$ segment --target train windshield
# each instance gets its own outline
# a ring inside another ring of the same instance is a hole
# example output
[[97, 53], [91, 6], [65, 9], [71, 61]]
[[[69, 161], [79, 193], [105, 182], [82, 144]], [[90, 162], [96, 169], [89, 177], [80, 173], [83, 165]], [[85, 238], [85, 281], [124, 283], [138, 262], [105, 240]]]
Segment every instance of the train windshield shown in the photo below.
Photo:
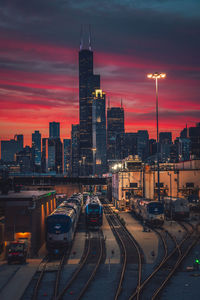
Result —
[[99, 205], [98, 205], [92, 204], [94, 205], [88, 205], [88, 212], [91, 213], [98, 213], [99, 211]]
[[19, 252], [23, 252], [24, 248], [24, 245], [22, 244], [10, 244], [9, 248], [9, 252], [14, 252], [12, 251]]
[[63, 217], [55, 216], [48, 219], [47, 218], [47, 222], [48, 232], [51, 233], [62, 233], [66, 232], [70, 228], [70, 224], [71, 224], [70, 218], [66, 217]]
[[164, 212], [163, 204], [162, 203], [154, 202], [153, 203], [149, 203], [148, 205], [148, 209], [149, 213], [154, 214], [163, 214]]

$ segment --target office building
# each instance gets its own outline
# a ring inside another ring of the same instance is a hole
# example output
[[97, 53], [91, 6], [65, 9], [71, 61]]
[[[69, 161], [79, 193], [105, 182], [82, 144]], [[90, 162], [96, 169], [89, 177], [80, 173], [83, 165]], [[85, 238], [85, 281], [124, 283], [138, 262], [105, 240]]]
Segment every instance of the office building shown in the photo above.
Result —
[[[85, 157], [83, 157], [81, 161], [79, 158], [80, 158], [79, 148], [80, 150], [79, 144], [80, 146], [80, 128], [78, 124], [72, 124], [71, 135], [71, 166], [72, 170], [71, 173], [73, 177], [77, 177], [79, 176], [82, 168], [81, 167], [82, 163], [84, 167], [85, 160]], [[83, 171], [85, 171], [84, 168], [83, 166]], [[83, 175], [85, 175], [84, 173]]]
[[137, 133], [120, 133], [122, 134], [118, 134], [116, 138], [116, 158], [120, 160], [126, 158], [131, 155], [133, 156], [137, 154]]
[[13, 139], [6, 141], [1, 141], [1, 159], [5, 162], [10, 162], [15, 161], [15, 154], [23, 150], [23, 135], [15, 135]]
[[92, 140], [92, 94], [96, 89], [100, 89], [100, 75], [94, 75], [93, 70], [93, 52], [91, 48], [91, 44], [89, 43], [88, 49], [83, 49], [83, 42], [80, 46], [79, 57], [79, 111], [80, 133], [80, 147], [79, 160], [84, 160], [84, 171], [85, 175], [91, 175], [93, 172], [93, 154], [92, 147], [93, 149]]
[[49, 138], [60, 138], [60, 123], [58, 122], [50, 122], [49, 125]]
[[178, 146], [178, 155], [179, 161], [186, 161], [190, 159], [191, 147], [191, 140], [187, 138], [177, 138], [178, 142], [177, 144]]
[[124, 108], [122, 107], [108, 107], [107, 110], [107, 159], [108, 161], [112, 161], [117, 159], [117, 147], [116, 142], [118, 133], [119, 134], [124, 134]]
[[42, 141], [42, 150], [41, 165], [42, 171], [43, 173], [47, 173], [48, 171], [48, 138], [43, 138]]
[[48, 141], [48, 172], [52, 172], [59, 173], [59, 174], [63, 173], [63, 160], [62, 143], [59, 138], [49, 138]]
[[16, 158], [17, 165], [18, 163], [20, 167], [20, 173], [30, 173], [34, 171], [34, 163], [32, 149], [28, 146], [26, 146], [23, 150], [18, 152], [15, 154]]
[[104, 94], [100, 88], [93, 93], [92, 106], [92, 139], [93, 161], [93, 175], [98, 174], [96, 175], [101, 175], [106, 172], [107, 165], [106, 154], [106, 122], [105, 107], [106, 103], [105, 92]]
[[35, 167], [35, 171], [36, 171], [40, 172], [41, 170], [41, 135], [39, 131], [35, 131], [32, 135], [32, 146], [33, 158], [33, 162]]
[[162, 162], [166, 162], [170, 160], [170, 146], [172, 143], [172, 133], [170, 132], [160, 132], [159, 135], [159, 143], [160, 155], [160, 159]]
[[64, 161], [63, 168], [64, 168], [63, 170], [65, 175], [70, 176], [71, 172], [71, 139], [64, 139], [63, 142], [63, 148], [64, 158], [63, 156]]
[[190, 127], [189, 130], [189, 137], [191, 141], [191, 154], [195, 159], [199, 159], [200, 157], [200, 122], [198, 123], [197, 123], [195, 127]]
[[137, 133], [137, 152], [138, 156], [142, 159], [143, 162], [149, 155], [149, 135], [147, 130], [139, 130]]

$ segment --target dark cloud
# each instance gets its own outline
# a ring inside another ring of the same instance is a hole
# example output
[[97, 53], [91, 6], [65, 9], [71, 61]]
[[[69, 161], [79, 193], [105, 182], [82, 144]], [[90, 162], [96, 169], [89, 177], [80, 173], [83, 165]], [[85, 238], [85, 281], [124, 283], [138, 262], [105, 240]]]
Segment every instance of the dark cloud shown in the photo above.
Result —
[[[160, 90], [161, 99], [165, 99], [161, 103], [165, 110], [160, 112], [160, 116], [169, 120], [188, 118], [197, 118], [198, 110], [191, 110], [197, 107], [199, 98], [200, 62], [200, 8], [200, 2], [196, 0], [189, 1], [181, 0], [81, 0], [0, 0], [0, 66], [1, 78], [6, 78], [10, 83], [1, 83], [0, 88], [16, 94], [15, 100], [21, 94], [29, 100], [36, 99], [44, 106], [45, 99], [52, 99], [50, 106], [58, 99], [57, 107], [62, 107], [74, 97], [78, 98], [78, 51], [82, 24], [91, 24], [92, 30], [92, 45], [94, 49], [94, 63], [95, 73], [101, 73], [101, 81], [106, 89], [114, 98], [114, 102], [118, 103], [121, 97], [126, 97], [125, 102], [129, 108], [133, 100], [137, 110], [139, 105], [139, 120], [153, 120], [155, 115], [148, 111], [142, 114], [142, 108], [147, 110], [153, 106], [149, 103], [153, 98], [153, 83], [146, 83], [146, 72], [163, 71], [167, 73], [168, 79]], [[17, 71], [20, 75], [19, 81], [27, 84], [23, 86], [12, 85], [12, 79], [18, 76]], [[179, 113], [178, 108], [182, 98], [182, 104], [189, 108]], [[87, 46], [88, 26], [85, 26], [84, 34], [85, 44]], [[49, 91], [47, 84], [55, 85], [55, 90]], [[59, 86], [69, 87], [69, 91], [59, 90]], [[174, 109], [169, 110], [177, 99], [178, 103]], [[34, 82], [34, 87], [28, 86], [29, 81]], [[75, 54], [68, 56], [68, 50]], [[37, 83], [44, 87], [37, 88]], [[193, 106], [189, 107], [189, 101]]]

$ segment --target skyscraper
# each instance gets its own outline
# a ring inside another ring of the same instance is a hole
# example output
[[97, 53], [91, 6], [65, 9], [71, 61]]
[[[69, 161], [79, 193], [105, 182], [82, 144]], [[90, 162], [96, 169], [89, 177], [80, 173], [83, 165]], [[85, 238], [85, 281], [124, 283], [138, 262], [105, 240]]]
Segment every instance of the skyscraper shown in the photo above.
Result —
[[[33, 158], [33, 162], [36, 167], [36, 168], [41, 166], [41, 135], [39, 131], [34, 131], [36, 132], [32, 133], [32, 144]], [[40, 171], [39, 169], [38, 171]]]
[[117, 152], [116, 145], [117, 135], [120, 134], [124, 134], [124, 108], [122, 107], [108, 107], [107, 110], [107, 160], [116, 160], [117, 158]]
[[93, 171], [92, 134], [92, 94], [96, 89], [100, 89], [100, 75], [93, 75], [93, 51], [91, 50], [90, 37], [89, 39], [89, 44], [88, 49], [83, 49], [83, 45], [82, 42], [80, 46], [79, 57], [79, 111], [80, 133], [80, 155], [79, 160], [84, 160], [84, 169], [85, 175], [90, 175]]
[[106, 156], [106, 126], [105, 105], [105, 93], [103, 93], [101, 89], [95, 91], [93, 94], [92, 107], [92, 133], [93, 165], [93, 172], [94, 176], [96, 174], [101, 175], [106, 172], [107, 163]]
[[[80, 156], [79, 152], [80, 148], [79, 146], [80, 142], [80, 128], [78, 124], [72, 124], [71, 135], [71, 164], [72, 172], [71, 172], [73, 177], [76, 177], [80, 175], [80, 169], [79, 160], [81, 164], [81, 162], [79, 158]], [[85, 164], [85, 161], [84, 162]]]
[[64, 139], [63, 142], [63, 150], [64, 158], [63, 156], [64, 163], [63, 170], [65, 175], [70, 176], [71, 162], [71, 139]]
[[49, 125], [49, 138], [60, 138], [60, 123], [58, 122], [50, 122]]
[[147, 130], [138, 130], [137, 135], [138, 136], [137, 139], [137, 153], [142, 160], [145, 160], [149, 155], [149, 135]]
[[1, 159], [5, 162], [10, 162], [15, 160], [15, 154], [23, 150], [23, 135], [15, 135], [14, 139], [13, 139], [6, 141], [1, 141]]

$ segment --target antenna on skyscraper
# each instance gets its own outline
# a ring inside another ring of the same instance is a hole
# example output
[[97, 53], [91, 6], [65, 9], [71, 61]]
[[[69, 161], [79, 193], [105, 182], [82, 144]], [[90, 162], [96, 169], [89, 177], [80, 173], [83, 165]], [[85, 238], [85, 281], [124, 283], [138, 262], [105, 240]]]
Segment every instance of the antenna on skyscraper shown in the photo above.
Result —
[[81, 23], [81, 27], [80, 38], [80, 52], [83, 48], [83, 26]]
[[121, 97], [121, 108], [123, 108], [123, 101]]
[[91, 24], [89, 24], [89, 50], [91, 51], [92, 50], [91, 41]]

